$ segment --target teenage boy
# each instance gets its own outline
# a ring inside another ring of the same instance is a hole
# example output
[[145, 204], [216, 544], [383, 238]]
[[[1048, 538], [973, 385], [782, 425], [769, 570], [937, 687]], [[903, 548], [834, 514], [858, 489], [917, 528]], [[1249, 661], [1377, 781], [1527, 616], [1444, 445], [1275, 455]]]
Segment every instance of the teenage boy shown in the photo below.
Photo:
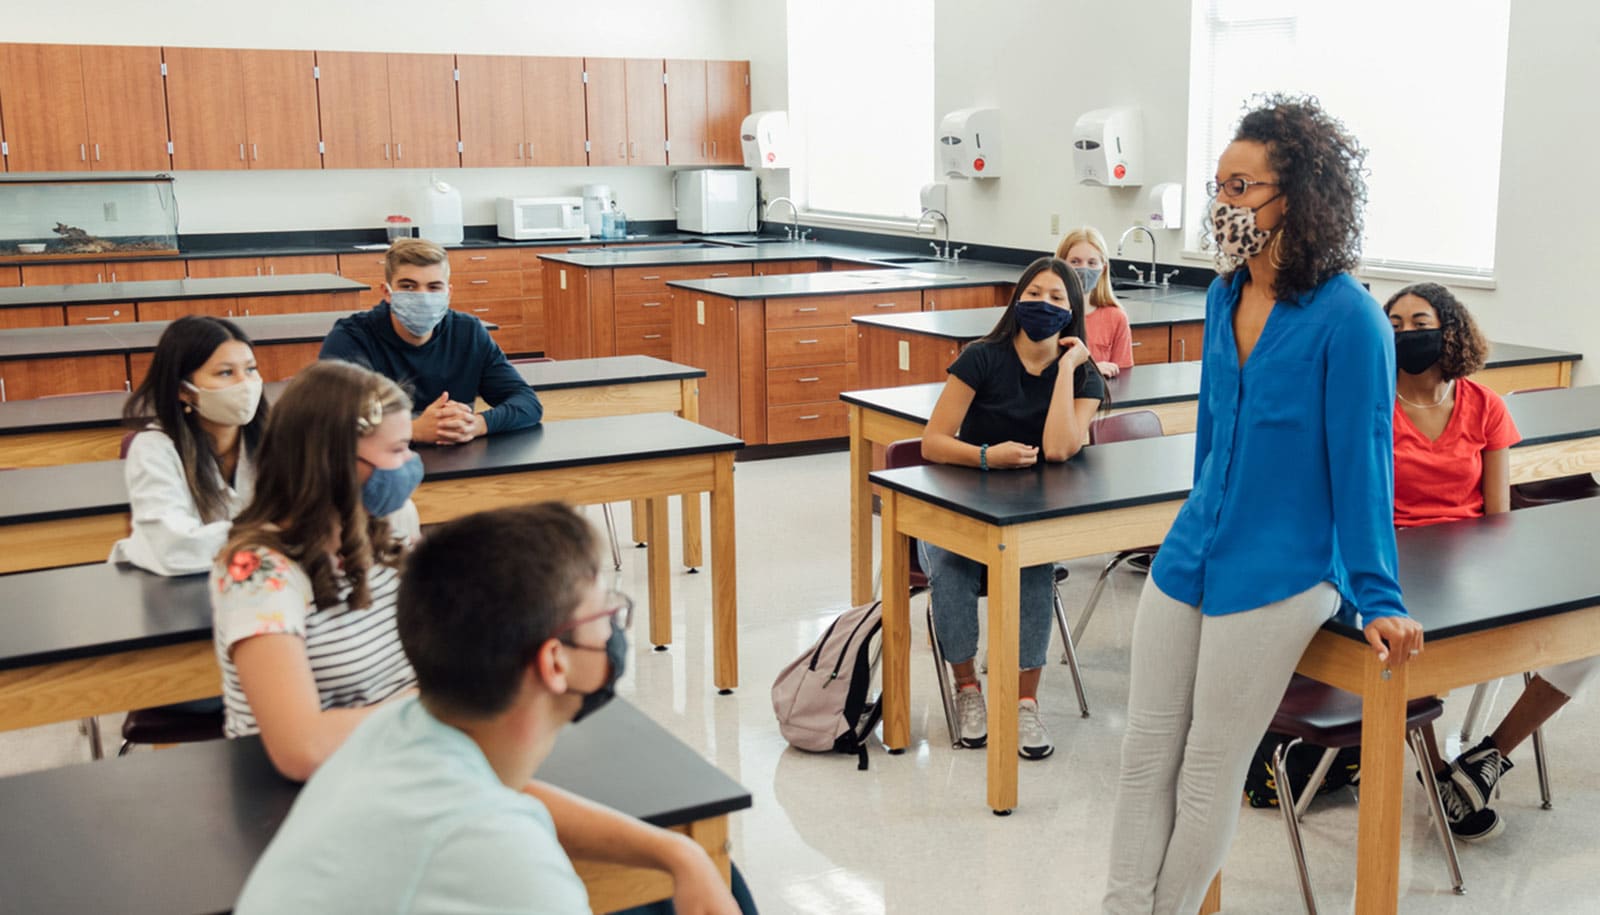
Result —
[[623, 669], [632, 601], [600, 585], [597, 540], [588, 523], [567, 505], [544, 503], [478, 513], [441, 526], [409, 555], [398, 592], [397, 625], [402, 646], [416, 673], [420, 694], [374, 711], [314, 774], [248, 879], [236, 909], [239, 914], [291, 912], [589, 912], [587, 893], [569, 861], [572, 857], [660, 869], [673, 875], [677, 913], [728, 915], [741, 911], [707, 854], [693, 841], [531, 779], [562, 729], [606, 704]]
[[[389, 248], [385, 261], [386, 299], [371, 309], [339, 320], [324, 341], [318, 357], [359, 363], [411, 389], [416, 405], [426, 405], [413, 420], [413, 441], [435, 444], [459, 444], [484, 435], [527, 428], [539, 424], [543, 409], [533, 389], [525, 382], [477, 318], [449, 308], [449, 260], [443, 247], [424, 239], [400, 239]], [[492, 408], [480, 415], [472, 407], [480, 395]]]

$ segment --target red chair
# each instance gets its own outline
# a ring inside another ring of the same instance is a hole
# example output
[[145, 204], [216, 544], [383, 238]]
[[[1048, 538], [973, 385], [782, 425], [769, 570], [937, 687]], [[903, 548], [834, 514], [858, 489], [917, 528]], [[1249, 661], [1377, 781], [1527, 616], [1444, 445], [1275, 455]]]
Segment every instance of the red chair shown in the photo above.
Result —
[[[957, 725], [958, 717], [955, 707], [955, 693], [948, 665], [938, 643], [930, 600], [926, 612], [926, 621], [947, 728], [953, 748], [961, 748]], [[1090, 714], [1062, 599], [1059, 592], [1059, 583], [1066, 578], [1065, 569], [1056, 567], [1056, 586], [1052, 590], [1055, 619], [1065, 647], [1063, 660], [1070, 668], [1082, 718]], [[885, 465], [889, 469], [931, 464], [921, 454], [921, 439], [908, 439], [891, 443], [885, 450]], [[921, 565], [917, 542], [913, 538], [909, 543], [909, 562], [911, 590], [914, 594], [929, 588], [929, 580]], [[986, 586], [980, 586], [979, 596], [986, 596]]]
[[[1091, 421], [1089, 430], [1091, 446], [1163, 436], [1164, 431], [1159, 418], [1153, 411], [1139, 410], [1107, 416]], [[1085, 604], [1083, 612], [1072, 633], [1074, 642], [1081, 642], [1086, 627], [1096, 608], [1109, 576], [1120, 564], [1143, 557], [1147, 561], [1155, 555], [1159, 545], [1119, 551], [1102, 569]]]

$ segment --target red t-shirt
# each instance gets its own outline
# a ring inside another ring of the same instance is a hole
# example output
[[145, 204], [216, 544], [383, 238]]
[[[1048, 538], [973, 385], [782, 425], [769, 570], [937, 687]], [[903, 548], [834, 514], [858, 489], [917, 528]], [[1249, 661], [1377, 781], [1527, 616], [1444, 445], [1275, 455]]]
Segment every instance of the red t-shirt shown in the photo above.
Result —
[[1520, 436], [1499, 394], [1464, 377], [1455, 381], [1455, 404], [1445, 429], [1436, 441], [1430, 441], [1418, 430], [1396, 400], [1393, 419], [1395, 470], [1395, 526], [1412, 527], [1483, 516], [1484, 510], [1482, 486], [1484, 452], [1502, 450], [1520, 441]]
[[1093, 360], [1097, 362], [1113, 362], [1123, 369], [1130, 368], [1134, 365], [1130, 325], [1125, 313], [1120, 307], [1107, 306], [1096, 308], [1085, 316], [1087, 343]]

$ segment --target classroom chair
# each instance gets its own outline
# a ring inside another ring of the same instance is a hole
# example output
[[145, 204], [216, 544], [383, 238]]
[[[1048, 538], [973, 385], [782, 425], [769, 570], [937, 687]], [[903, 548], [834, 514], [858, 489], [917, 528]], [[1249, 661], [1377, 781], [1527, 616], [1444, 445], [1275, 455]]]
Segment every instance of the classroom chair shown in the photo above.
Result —
[[[961, 748], [955, 703], [955, 692], [949, 669], [938, 642], [930, 600], [926, 612], [926, 620], [942, 705], [953, 748]], [[1064, 569], [1057, 568], [1053, 599], [1055, 620], [1064, 644], [1064, 662], [1069, 665], [1082, 718], [1089, 717], [1090, 713], [1062, 600], [1059, 591], [1059, 583], [1066, 577]], [[885, 450], [885, 464], [888, 469], [923, 465], [931, 463], [921, 456], [921, 439], [908, 439], [891, 443]], [[929, 580], [921, 565], [917, 543], [914, 539], [909, 541], [909, 559], [911, 590], [914, 595], [929, 588]], [[979, 596], [986, 597], [986, 585], [980, 585]]]
[[[1089, 428], [1090, 444], [1094, 445], [1159, 437], [1164, 434], [1158, 414], [1148, 410], [1139, 410], [1099, 418], [1092, 421]], [[1085, 604], [1083, 612], [1072, 633], [1074, 643], [1081, 642], [1086, 627], [1096, 608], [1109, 576], [1119, 565], [1139, 557], [1152, 558], [1160, 545], [1121, 550], [1103, 567]]]
[[[1298, 822], [1331, 766], [1339, 749], [1357, 746], [1361, 741], [1362, 704], [1361, 697], [1296, 673], [1292, 680], [1268, 730], [1288, 735], [1290, 739], [1276, 747], [1273, 756], [1274, 783], [1294, 859], [1303, 902], [1308, 915], [1316, 915], [1317, 910]], [[1434, 787], [1423, 736], [1425, 727], [1442, 715], [1443, 705], [1439, 698], [1431, 697], [1409, 701], [1406, 711], [1406, 739], [1427, 786]], [[1281, 777], [1289, 750], [1301, 741], [1326, 748], [1305, 789], [1304, 797], [1296, 799], [1288, 779]], [[1437, 788], [1426, 791], [1431, 815], [1444, 847], [1455, 894], [1466, 893], [1459, 862]]]
[[[1571, 476], [1511, 485], [1511, 508], [1516, 509], [1600, 496], [1600, 487], [1592, 474], [1580, 474]], [[1543, 387], [1513, 391], [1508, 397], [1540, 391], [1555, 390], [1560, 388]]]
[[125, 717], [122, 729], [123, 740], [117, 756], [126, 756], [134, 746], [142, 744], [155, 745], [198, 742], [220, 739], [224, 736], [224, 718], [222, 698], [212, 698], [197, 701], [132, 711]]

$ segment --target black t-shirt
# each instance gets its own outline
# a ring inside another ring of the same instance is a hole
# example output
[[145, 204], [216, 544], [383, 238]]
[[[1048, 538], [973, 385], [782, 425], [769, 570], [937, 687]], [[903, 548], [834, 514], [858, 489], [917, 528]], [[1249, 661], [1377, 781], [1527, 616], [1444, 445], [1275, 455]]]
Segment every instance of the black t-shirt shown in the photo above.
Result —
[[[1011, 341], [995, 342], [978, 341], [968, 345], [947, 371], [974, 389], [975, 396], [961, 424], [959, 436], [964, 443], [975, 445], [993, 445], [1008, 441], [1034, 446], [1042, 446], [1043, 429], [1059, 371], [1059, 362], [1053, 362], [1039, 376], [1029, 374]], [[1089, 363], [1077, 367], [1074, 376], [1074, 398], [1105, 400], [1104, 381]]]

